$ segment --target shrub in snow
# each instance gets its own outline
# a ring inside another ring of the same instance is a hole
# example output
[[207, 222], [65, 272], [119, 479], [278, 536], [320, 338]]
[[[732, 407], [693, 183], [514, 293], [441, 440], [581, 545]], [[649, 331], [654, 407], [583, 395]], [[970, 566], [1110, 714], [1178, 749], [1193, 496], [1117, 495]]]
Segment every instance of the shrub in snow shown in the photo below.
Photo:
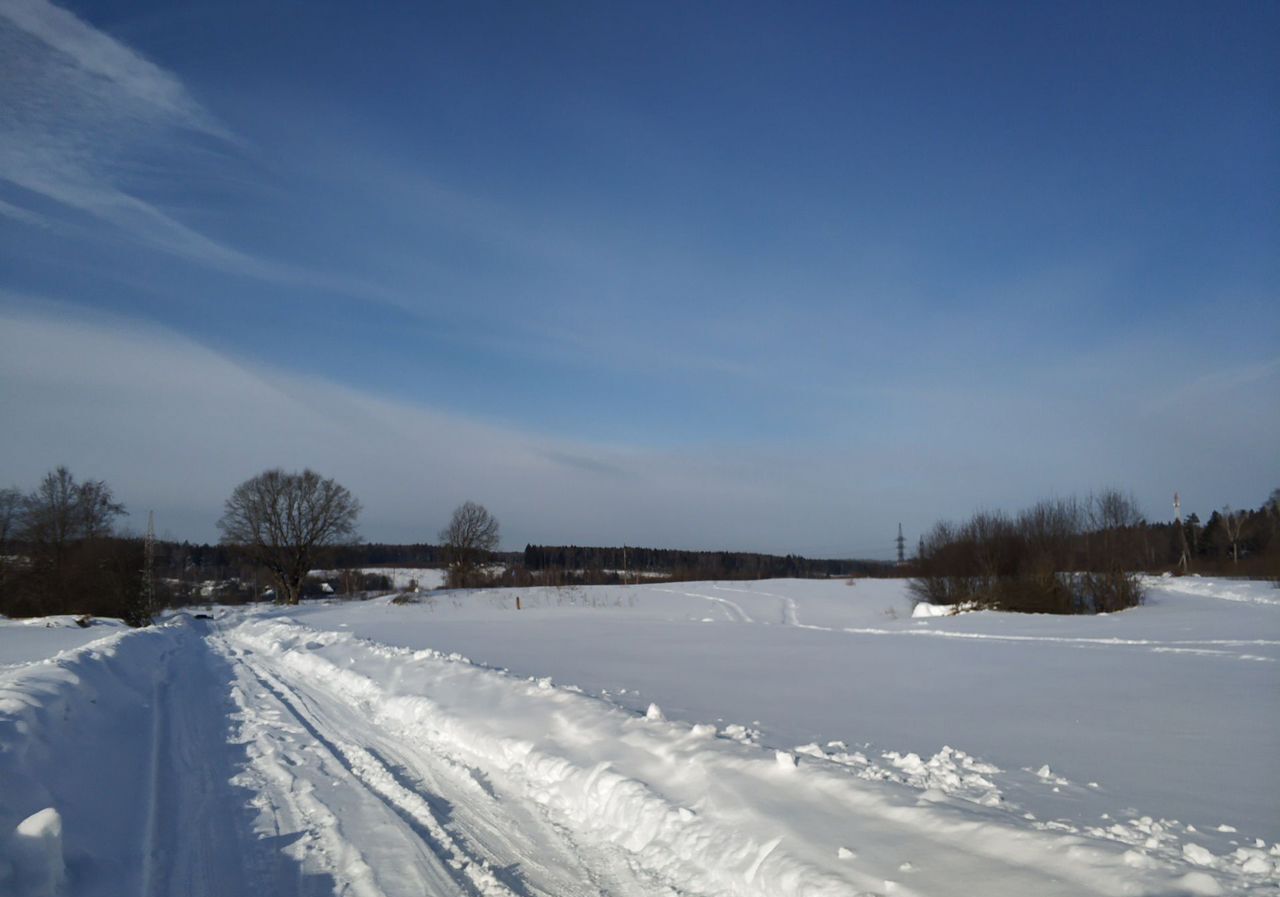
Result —
[[979, 512], [962, 524], [939, 523], [921, 542], [917, 576], [910, 582], [911, 591], [921, 603], [952, 606], [970, 604], [984, 608], [1017, 612], [1068, 614], [1113, 612], [1141, 604], [1143, 596], [1138, 576], [1127, 571], [1141, 567], [1140, 536], [1144, 522], [1130, 498], [1111, 490], [1084, 502], [1068, 499], [1044, 501], [1014, 516], [1001, 512]]

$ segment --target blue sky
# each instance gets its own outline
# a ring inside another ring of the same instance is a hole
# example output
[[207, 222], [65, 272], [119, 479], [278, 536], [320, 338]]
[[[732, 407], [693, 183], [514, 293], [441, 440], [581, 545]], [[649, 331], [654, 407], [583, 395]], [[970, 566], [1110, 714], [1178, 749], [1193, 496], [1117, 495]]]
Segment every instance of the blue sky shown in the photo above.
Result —
[[0, 407], [9, 428], [0, 476], [24, 487], [57, 462], [110, 482], [134, 512], [153, 507], [170, 536], [212, 539], [221, 501], [236, 483], [268, 466], [317, 466], [361, 495], [367, 538], [429, 540], [458, 500], [481, 499], [504, 521], [504, 542], [623, 543], [887, 556], [899, 519], [915, 534], [935, 519], [1113, 485], [1133, 490], [1151, 517], [1165, 518], [1175, 488], [1191, 509], [1257, 505], [1280, 480], [1280, 76], [1275, 58], [1280, 12], [1275, 4], [515, 4], [169, 3], [51, 5], [40, 0], [0, 0]]

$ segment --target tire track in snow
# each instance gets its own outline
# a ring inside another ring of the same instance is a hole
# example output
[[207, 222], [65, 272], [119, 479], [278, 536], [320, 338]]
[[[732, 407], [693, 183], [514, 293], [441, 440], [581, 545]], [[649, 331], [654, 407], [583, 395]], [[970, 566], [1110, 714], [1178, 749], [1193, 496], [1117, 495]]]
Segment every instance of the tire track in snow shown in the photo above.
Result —
[[[389, 695], [380, 684], [298, 644], [306, 640], [285, 636], [294, 647], [285, 647], [266, 634], [244, 638], [244, 644], [273, 655], [273, 669], [291, 681], [305, 681], [308, 692], [323, 692], [365, 716], [364, 725], [403, 745], [433, 743], [443, 750], [456, 750], [478, 763], [493, 780], [504, 782], [503, 800], [543, 808], [556, 826], [589, 852], [588, 872], [603, 872], [599, 858], [610, 859], [625, 878], [591, 893], [615, 895], [680, 895], [684, 897], [860, 897], [870, 892], [801, 859], [787, 850], [763, 850], [767, 842], [736, 827], [736, 805], [725, 819], [688, 810], [688, 802], [673, 803], [656, 781], [615, 770], [613, 760], [586, 761], [555, 749], [550, 752], [516, 736], [490, 730], [487, 722], [476, 728], [469, 717], [457, 717], [424, 695]], [[664, 738], [665, 725], [651, 733], [647, 724], [625, 715], [626, 720], [644, 725], [616, 749], [630, 753], [652, 738], [657, 740], [643, 751], [646, 761], [665, 769], [676, 759], [671, 752], [677, 743]], [[343, 645], [377, 657], [403, 655], [406, 661], [417, 659], [415, 653], [343, 639]], [[555, 690], [538, 688], [536, 704], [544, 693], [557, 704], [561, 696]], [[777, 766], [771, 752], [763, 767], [769, 775]], [[291, 621], [284, 625], [301, 632], [306, 629]], [[557, 897], [569, 897], [567, 892], [552, 892]]]
[[161, 852], [157, 837], [157, 822], [160, 811], [159, 802], [162, 791], [161, 770], [166, 752], [166, 710], [164, 670], [170, 664], [173, 653], [171, 649], [160, 656], [158, 665], [160, 669], [153, 687], [151, 709], [151, 729], [149, 739], [149, 759], [147, 805], [143, 833], [143, 852], [141, 877], [143, 897], [152, 897], [157, 855]]
[[926, 629], [889, 629], [858, 627], [815, 627], [810, 628], [861, 635], [926, 637], [1015, 643], [1032, 642], [1091, 647], [1149, 647], [1153, 653], [1181, 653], [1230, 656], [1246, 660], [1275, 662], [1276, 658], [1214, 650], [1203, 646], [1244, 647], [1248, 646], [1271, 647], [1280, 646], [1279, 640], [1176, 640], [1128, 639], [1116, 637], [1075, 637], [998, 634]]
[[821, 628], [806, 626], [799, 621], [797, 602], [791, 597], [768, 592], [746, 589], [727, 587], [715, 585], [711, 587], [717, 590], [775, 598], [781, 603], [782, 624], [804, 628]]
[[717, 604], [732, 621], [743, 623], [753, 623], [753, 619], [736, 603], [723, 597], [656, 587], [649, 587], [655, 591], [703, 599]]
[[[507, 867], [495, 873], [514, 890], [529, 897], [598, 897], [620, 891], [619, 882], [631, 882], [635, 875], [616, 852], [599, 852], [577, 842], [572, 833], [549, 816], [542, 804], [524, 805], [498, 790], [488, 776], [439, 749], [425, 737], [381, 738], [375, 754], [406, 789], [443, 800], [447, 793], [451, 828], [482, 852], [495, 866], [511, 859]], [[646, 890], [633, 885], [625, 888], [626, 893], [639, 895]]]
[[1150, 587], [1168, 591], [1191, 597], [1280, 608], [1280, 598], [1265, 597], [1260, 595], [1241, 594], [1228, 588], [1212, 588], [1221, 581], [1193, 579], [1186, 581], [1177, 579], [1151, 578], [1148, 583]]
[[[594, 897], [623, 893], [640, 897], [671, 893], [640, 882], [619, 851], [579, 847], [571, 834], [546, 817], [540, 804], [512, 803], [475, 770], [430, 747], [430, 737], [409, 737], [386, 730], [344, 695], [333, 693], [309, 677], [303, 679], [247, 648], [239, 652], [241, 664], [274, 701], [287, 709], [298, 726], [349, 775], [398, 816], [453, 873], [457, 884], [450, 894], [464, 893], [492, 897]], [[358, 731], [360, 744], [350, 739]]]
[[441, 872], [453, 888], [446, 891], [435, 890], [429, 893], [464, 893], [489, 897], [522, 897], [501, 882], [485, 862], [469, 854], [448, 832], [427, 801], [420, 795], [407, 789], [376, 755], [363, 747], [339, 736], [320, 718], [317, 711], [303, 696], [261, 665], [241, 655], [235, 659], [292, 717], [305, 732], [374, 799], [401, 820], [435, 862], [428, 864], [428, 878], [434, 878], [439, 885]]
[[[1152, 653], [1182, 654], [1227, 657], [1256, 662], [1278, 662], [1278, 658], [1246, 653], [1240, 654], [1222, 648], [1280, 647], [1280, 640], [1254, 639], [1218, 639], [1184, 640], [1127, 639], [1116, 637], [1079, 637], [1018, 635], [966, 632], [932, 629], [889, 629], [870, 627], [832, 627], [801, 623], [799, 619], [797, 602], [793, 598], [775, 593], [714, 585], [713, 589], [774, 598], [782, 602], [783, 624], [819, 631], [863, 635], [914, 636], [964, 639], [980, 641], [1025, 642], [1043, 642], [1070, 645], [1098, 647], [1149, 647]], [[1254, 601], [1250, 598], [1229, 598], [1238, 601]], [[1263, 602], [1280, 604], [1269, 599], [1257, 599]], [[1201, 593], [1188, 590], [1188, 594], [1197, 595]]]
[[[1254, 639], [1218, 639], [1184, 640], [1127, 639], [1115, 637], [1067, 637], [979, 633], [932, 629], [889, 629], [870, 627], [833, 627], [801, 623], [799, 618], [797, 601], [789, 596], [758, 590], [712, 585], [715, 590], [774, 598], [782, 604], [783, 624], [811, 630], [860, 635], [915, 636], [966, 639], [975, 641], [1040, 642], [1093, 647], [1147, 647], [1154, 653], [1225, 657], [1254, 662], [1280, 662], [1280, 658], [1230, 651], [1223, 648], [1280, 647], [1280, 640]], [[1280, 605], [1280, 600], [1247, 596], [1207, 594], [1189, 588], [1177, 590], [1186, 594], [1240, 602]]]
[[[299, 865], [299, 894], [309, 858], [315, 857], [323, 874], [333, 881], [333, 891], [354, 897], [386, 897], [364, 855], [343, 835], [338, 817], [325, 802], [316, 796], [316, 782], [302, 778], [303, 760], [290, 752], [304, 730], [287, 722], [288, 712], [263, 691], [261, 683], [242, 665], [236, 665], [239, 678], [232, 690], [233, 699], [240, 709], [241, 725], [240, 735], [251, 744], [251, 764], [240, 780], [249, 779], [259, 794], [254, 803], [271, 817], [275, 838], [291, 838]], [[321, 782], [332, 782], [322, 761], [315, 770]], [[235, 652], [224, 655], [234, 662]]]
[[[279, 676], [316, 698], [339, 702], [360, 716], [349, 721], [398, 745], [431, 744], [475, 764], [502, 789], [502, 801], [543, 806], [587, 845], [619, 845], [631, 855], [633, 866], [682, 895], [762, 895], [944, 894], [958, 872], [963, 880], [989, 882], [1014, 894], [1175, 894], [1156, 874], [1130, 868], [1114, 844], [1035, 830], [996, 811], [962, 811], [851, 780], [845, 772], [794, 761], [794, 756], [739, 749], [681, 725], [622, 716], [587, 699], [476, 668], [460, 658], [388, 647], [335, 632], [319, 632], [291, 620], [247, 625], [239, 640], [262, 654]], [[838, 830], [850, 832], [872, 869], [910, 844], [913, 860], [925, 856], [945, 874], [914, 866], [912, 885], [877, 878], [858, 856], [840, 858], [839, 873], [811, 849]], [[421, 676], [410, 693], [386, 686], [412, 668]], [[537, 726], [544, 713], [573, 724], [566, 730]], [[810, 838], [797, 838], [797, 826], [810, 829]], [[637, 891], [622, 887], [607, 893], [632, 895]]]
[[168, 897], [177, 893], [191, 897], [249, 893], [249, 881], [277, 893], [284, 893], [262, 862], [262, 845], [253, 840], [243, 797], [227, 785], [234, 773], [234, 747], [226, 742], [227, 708], [226, 679], [219, 676], [206, 642], [189, 629], [176, 649], [167, 653], [158, 669], [152, 709], [152, 740], [151, 791], [143, 839], [144, 845], [142, 894], [146, 897]]

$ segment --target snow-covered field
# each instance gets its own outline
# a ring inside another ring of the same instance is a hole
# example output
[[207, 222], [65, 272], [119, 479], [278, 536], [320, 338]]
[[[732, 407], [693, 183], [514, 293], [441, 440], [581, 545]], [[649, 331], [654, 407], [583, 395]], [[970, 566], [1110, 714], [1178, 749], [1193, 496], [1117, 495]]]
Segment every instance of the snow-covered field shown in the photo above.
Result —
[[11, 620], [0, 616], [0, 670], [52, 657], [62, 651], [72, 650], [125, 627], [120, 621], [95, 619], [86, 627], [78, 626], [71, 614], [27, 620]]
[[[446, 571], [438, 568], [371, 566], [356, 569], [363, 573], [376, 574], [386, 576], [390, 581], [392, 589], [405, 590], [416, 584], [419, 590], [428, 590], [442, 588], [446, 579]], [[340, 570], [311, 570], [308, 575], [323, 577], [335, 577], [340, 575]]]
[[424, 593], [416, 604], [330, 602], [289, 609], [218, 610], [210, 621], [181, 614], [148, 631], [0, 624], [0, 894], [676, 895], [1280, 894], [1280, 593], [1266, 584], [1191, 579], [1152, 581], [1147, 606], [1111, 616], [1068, 618], [981, 613], [915, 618], [902, 581], [776, 581]]

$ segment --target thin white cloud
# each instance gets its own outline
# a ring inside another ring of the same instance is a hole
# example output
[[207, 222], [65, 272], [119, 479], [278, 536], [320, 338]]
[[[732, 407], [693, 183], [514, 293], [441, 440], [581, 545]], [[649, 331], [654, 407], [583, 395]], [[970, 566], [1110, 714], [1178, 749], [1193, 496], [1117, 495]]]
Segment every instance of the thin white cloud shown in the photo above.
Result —
[[68, 59], [80, 70], [108, 82], [118, 97], [130, 98], [183, 126], [225, 139], [231, 139], [231, 134], [191, 97], [179, 79], [144, 58], [133, 50], [87, 24], [68, 11], [43, 0], [0, 0], [0, 15], [11, 27], [30, 35]]
[[313, 467], [353, 488], [365, 505], [365, 533], [373, 539], [430, 540], [455, 504], [470, 497], [485, 503], [503, 520], [508, 545], [519, 548], [526, 540], [793, 549], [815, 545], [820, 521], [797, 507], [814, 499], [816, 485], [775, 468], [773, 459], [706, 451], [681, 454], [546, 437], [239, 362], [163, 330], [94, 317], [59, 306], [42, 306], [36, 311], [0, 310], [0, 417], [6, 421], [6, 460], [0, 479], [26, 485], [51, 466], [67, 462], [79, 475], [106, 478], [135, 512], [154, 507], [178, 536], [212, 538], [221, 503], [235, 484], [269, 466]]
[[230, 144], [236, 139], [193, 98], [177, 78], [65, 10], [41, 0], [0, 0], [0, 57], [5, 58], [0, 86], [0, 178], [19, 188], [0, 209], [7, 217], [33, 224], [49, 215], [20, 204], [25, 196], [90, 216], [109, 225], [113, 234], [203, 264], [251, 276], [281, 278], [278, 266], [258, 260], [190, 227], [124, 185], [124, 170], [138, 165], [137, 154], [163, 149], [179, 159], [192, 132]]
[[[979, 506], [1018, 507], [1045, 495], [1092, 489], [1112, 482], [1133, 490], [1156, 518], [1174, 489], [1251, 507], [1269, 492], [1275, 443], [1280, 437], [1267, 377], [1258, 375], [1228, 404], [1216, 399], [1189, 419], [1180, 414], [1145, 420], [1125, 410], [1127, 401], [1094, 408], [1047, 399], [1035, 415], [1024, 396], [1018, 404], [976, 394], [969, 404], [925, 403], [913, 406], [926, 419], [913, 437], [885, 422], [843, 447], [775, 444], [771, 449], [725, 446], [660, 450], [550, 437], [238, 361], [165, 330], [0, 293], [0, 420], [5, 421], [5, 451], [0, 460], [0, 485], [28, 486], [50, 467], [65, 462], [80, 475], [107, 479], [135, 513], [155, 508], [162, 530], [179, 537], [211, 539], [221, 505], [233, 485], [270, 466], [313, 467], [351, 487], [365, 504], [364, 533], [368, 538], [391, 541], [430, 540], [456, 503], [471, 498], [487, 504], [503, 521], [506, 545], [519, 549], [526, 541], [726, 548], [839, 556], [852, 553], [890, 555], [898, 520], [913, 535], [940, 517], [963, 517]], [[1246, 434], [1224, 442], [1219, 433]]]
[[47, 219], [37, 213], [12, 204], [0, 198], [0, 214], [25, 224], [42, 227], [48, 227], [49, 223]]
[[201, 171], [220, 178], [224, 171], [206, 172], [211, 159], [234, 163], [243, 142], [195, 99], [179, 78], [65, 10], [42, 0], [0, 0], [0, 180], [14, 187], [0, 203], [0, 215], [28, 225], [71, 224], [76, 232], [119, 238], [213, 269], [273, 283], [326, 291], [399, 307], [407, 305], [400, 293], [367, 279], [302, 267], [241, 250], [184, 222], [133, 186], [139, 175], [170, 188], [174, 172], [181, 170], [184, 182], [201, 177]]
[[[45, 161], [13, 167], [10, 180], [27, 190], [89, 214], [112, 225], [136, 239], [166, 252], [226, 270], [269, 279], [284, 279], [284, 269], [216, 241], [175, 219], [154, 205], [127, 193], [108, 182], [74, 166]], [[27, 216], [38, 219], [36, 213], [16, 207], [14, 217]]]
[[[1280, 356], [1267, 359], [1250, 361], [1226, 366], [1203, 374], [1185, 383], [1171, 383], [1169, 389], [1154, 406], [1159, 410], [1168, 410], [1192, 404], [1203, 404], [1209, 402], [1233, 402], [1236, 391], [1269, 380], [1280, 380]], [[1280, 399], [1272, 405], [1280, 405]]]

